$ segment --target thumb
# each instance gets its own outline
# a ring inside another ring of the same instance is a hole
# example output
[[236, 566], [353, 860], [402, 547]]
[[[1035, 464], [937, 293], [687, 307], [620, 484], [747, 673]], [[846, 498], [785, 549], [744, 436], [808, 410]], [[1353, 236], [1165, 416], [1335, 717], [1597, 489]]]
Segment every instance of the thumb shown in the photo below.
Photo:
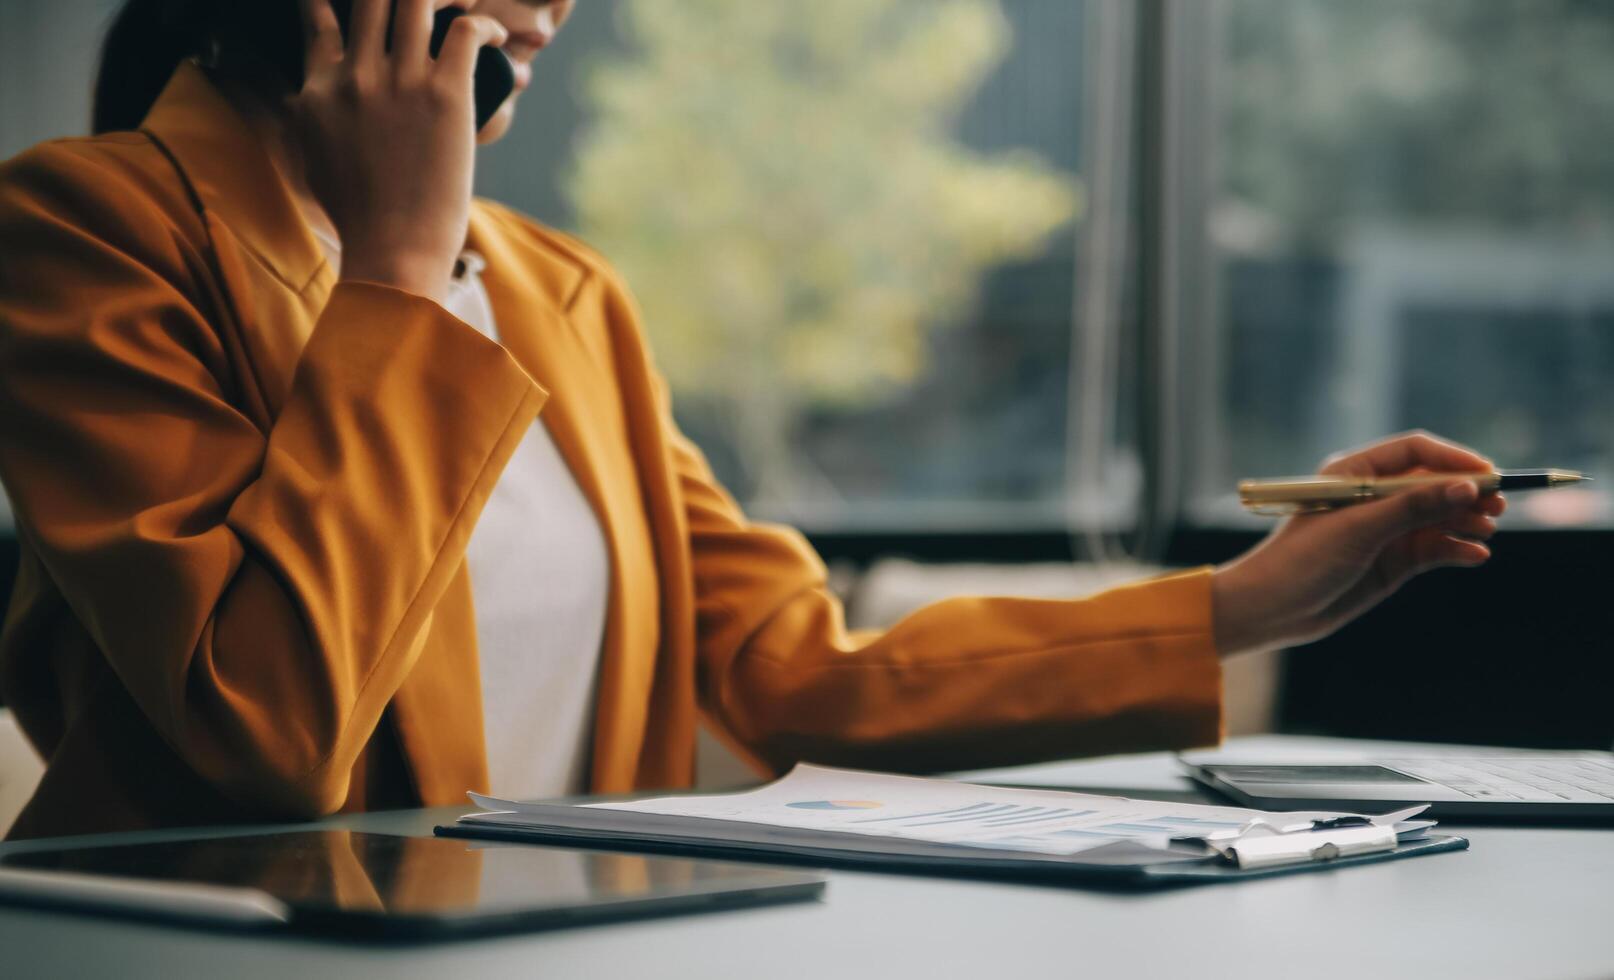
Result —
[[1362, 539], [1380, 548], [1411, 532], [1450, 519], [1452, 515], [1470, 508], [1479, 496], [1478, 486], [1471, 480], [1456, 479], [1450, 482], [1421, 487], [1396, 494], [1386, 499], [1370, 502], [1349, 509]]

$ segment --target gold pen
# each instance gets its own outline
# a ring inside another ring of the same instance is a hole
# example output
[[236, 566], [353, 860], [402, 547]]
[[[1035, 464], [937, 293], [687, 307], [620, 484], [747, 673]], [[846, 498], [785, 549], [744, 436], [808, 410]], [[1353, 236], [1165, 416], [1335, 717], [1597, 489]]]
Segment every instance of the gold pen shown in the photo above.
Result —
[[1244, 480], [1239, 483], [1240, 501], [1251, 512], [1273, 516], [1325, 510], [1381, 498], [1417, 487], [1468, 479], [1476, 483], [1482, 493], [1531, 489], [1552, 489], [1590, 481], [1589, 477], [1575, 471], [1545, 469], [1541, 470], [1504, 470], [1486, 473], [1441, 473], [1386, 477], [1303, 477], [1272, 480]]

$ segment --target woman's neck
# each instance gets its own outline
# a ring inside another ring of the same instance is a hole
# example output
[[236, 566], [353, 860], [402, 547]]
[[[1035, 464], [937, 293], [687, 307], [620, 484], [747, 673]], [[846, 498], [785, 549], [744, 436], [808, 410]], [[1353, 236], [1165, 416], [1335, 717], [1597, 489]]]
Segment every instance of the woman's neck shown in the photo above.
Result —
[[243, 116], [266, 151], [273, 165], [285, 183], [304, 219], [315, 232], [333, 241], [339, 241], [339, 235], [327, 212], [314, 195], [308, 181], [301, 147], [287, 114], [283, 108], [240, 86], [222, 83], [226, 96]]

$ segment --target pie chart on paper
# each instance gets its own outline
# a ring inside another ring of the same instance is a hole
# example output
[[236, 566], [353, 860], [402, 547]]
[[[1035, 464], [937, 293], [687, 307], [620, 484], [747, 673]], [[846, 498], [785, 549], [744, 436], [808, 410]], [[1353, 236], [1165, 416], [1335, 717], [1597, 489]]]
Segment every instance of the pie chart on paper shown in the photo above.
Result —
[[841, 811], [850, 810], [864, 810], [877, 808], [883, 805], [879, 802], [862, 800], [821, 800], [811, 801], [792, 802], [785, 805], [791, 808], [810, 810]]

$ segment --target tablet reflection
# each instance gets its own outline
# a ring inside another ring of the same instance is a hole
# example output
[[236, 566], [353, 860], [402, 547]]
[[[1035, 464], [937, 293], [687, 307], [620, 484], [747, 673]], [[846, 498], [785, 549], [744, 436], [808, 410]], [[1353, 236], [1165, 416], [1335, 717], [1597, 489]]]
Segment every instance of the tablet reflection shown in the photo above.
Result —
[[327, 830], [7, 855], [0, 865], [172, 882], [191, 882], [258, 889], [292, 906], [358, 912], [457, 916], [621, 900], [680, 890], [708, 878], [723, 877], [722, 866], [677, 859], [521, 845]]

